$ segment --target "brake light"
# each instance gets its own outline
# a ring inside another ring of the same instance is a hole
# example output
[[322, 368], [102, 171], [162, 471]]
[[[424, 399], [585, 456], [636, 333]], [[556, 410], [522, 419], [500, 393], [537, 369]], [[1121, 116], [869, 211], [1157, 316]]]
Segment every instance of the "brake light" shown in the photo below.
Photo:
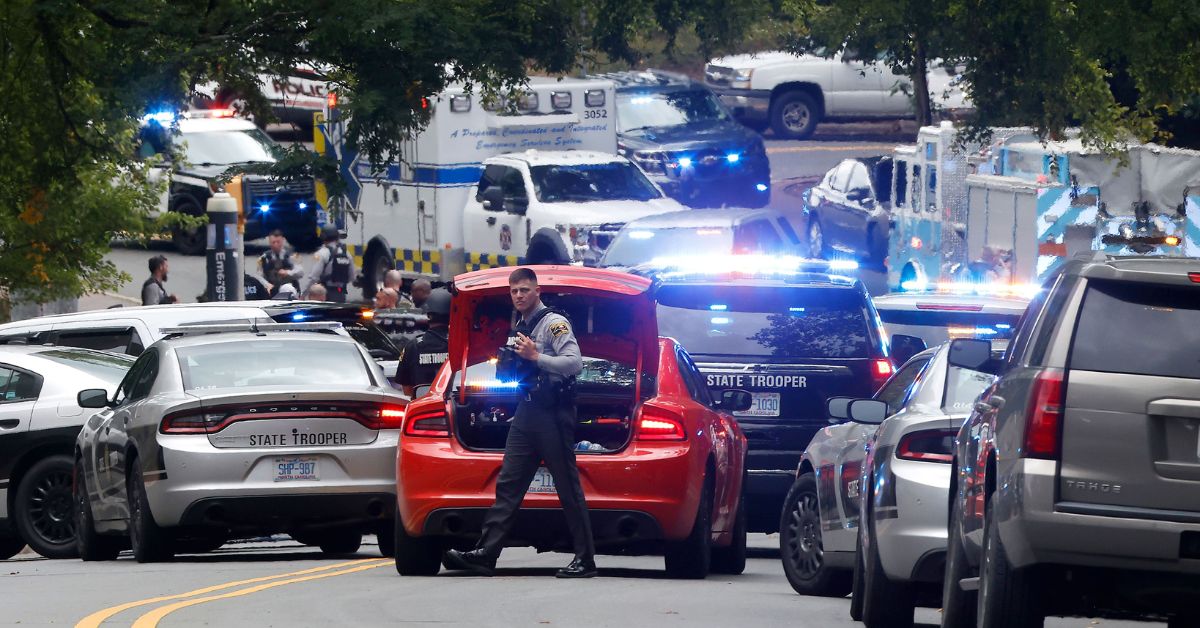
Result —
[[1200, 283], [1200, 272], [1189, 272], [1188, 275], [1190, 281], [1194, 283]]
[[418, 437], [443, 437], [449, 435], [449, 426], [448, 417], [443, 406], [439, 404], [418, 409], [412, 412], [404, 423], [404, 435]]
[[405, 414], [405, 408], [398, 406], [381, 406], [378, 411], [378, 416], [377, 429], [399, 429], [403, 426]]
[[1027, 410], [1024, 442], [1022, 457], [1056, 460], [1059, 453], [1062, 415], [1064, 402], [1063, 395], [1064, 391], [1062, 370], [1047, 370], [1040, 373], [1034, 380], [1030, 406]]
[[223, 423], [226, 417], [225, 413], [210, 412], [206, 413], [197, 408], [166, 414], [160, 424], [160, 432], [164, 434], [205, 434], [216, 431], [224, 427]]
[[877, 389], [883, 385], [889, 378], [892, 374], [894, 369], [892, 362], [888, 359], [875, 359], [872, 365], [872, 376]]
[[957, 432], [953, 430], [923, 430], [906, 434], [900, 441], [897, 447], [896, 457], [900, 459], [927, 462], [951, 463], [953, 456], [953, 448]]
[[643, 441], [679, 441], [686, 440], [686, 432], [683, 424], [682, 417], [664, 409], [651, 406], [644, 406], [638, 421], [636, 439]]

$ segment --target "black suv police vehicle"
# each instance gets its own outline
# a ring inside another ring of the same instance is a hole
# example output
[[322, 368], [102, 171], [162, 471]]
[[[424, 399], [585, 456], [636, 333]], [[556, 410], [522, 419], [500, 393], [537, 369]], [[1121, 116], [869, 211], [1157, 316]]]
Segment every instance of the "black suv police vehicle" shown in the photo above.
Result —
[[750, 275], [696, 274], [641, 268], [638, 273], [655, 275], [659, 280], [657, 313], [660, 335], [674, 338], [690, 352], [715, 395], [732, 388], [751, 391], [752, 407], [734, 414], [748, 438], [746, 496], [749, 531], [770, 533], [778, 530], [781, 510], [803, 452], [815, 433], [830, 424], [825, 401], [833, 396], [871, 396], [891, 374], [894, 366], [879, 318], [867, 292], [860, 280], [825, 273], [799, 272]]
[[736, 121], [707, 87], [683, 75], [654, 70], [639, 72], [610, 73], [598, 76], [616, 82], [618, 153], [631, 159], [670, 196], [692, 207], [732, 206], [757, 208], [765, 206], [770, 198], [770, 169], [762, 137]]

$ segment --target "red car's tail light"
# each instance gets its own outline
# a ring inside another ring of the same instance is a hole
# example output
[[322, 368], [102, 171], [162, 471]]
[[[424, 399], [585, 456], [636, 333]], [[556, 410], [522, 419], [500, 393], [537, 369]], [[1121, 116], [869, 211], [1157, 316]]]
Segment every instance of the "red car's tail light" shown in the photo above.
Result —
[[1027, 410], [1022, 457], [1055, 460], [1059, 455], [1061, 427], [1064, 399], [1063, 372], [1056, 369], [1048, 369], [1041, 372], [1034, 380], [1030, 405]]
[[644, 441], [677, 441], [686, 440], [686, 433], [683, 422], [682, 417], [665, 409], [645, 405], [642, 410], [637, 425], [636, 439]]
[[439, 405], [419, 408], [409, 414], [404, 422], [404, 435], [419, 437], [443, 437], [449, 435], [449, 420], [444, 408]]
[[1200, 272], [1189, 272], [1188, 275], [1190, 281], [1194, 283], [1200, 283]]
[[956, 430], [923, 430], [904, 435], [897, 446], [896, 457], [900, 459], [927, 462], [952, 463], [954, 443], [957, 434]]

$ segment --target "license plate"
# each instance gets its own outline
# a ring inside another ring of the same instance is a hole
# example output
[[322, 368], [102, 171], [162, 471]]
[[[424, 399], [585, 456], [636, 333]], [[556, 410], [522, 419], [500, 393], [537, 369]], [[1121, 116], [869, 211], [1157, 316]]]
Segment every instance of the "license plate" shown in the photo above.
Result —
[[316, 457], [280, 457], [275, 459], [275, 476], [274, 481], [278, 482], [285, 481], [319, 481], [318, 461]]
[[780, 409], [781, 397], [780, 393], [773, 393], [751, 392], [751, 398], [752, 402], [751, 407], [747, 410], [739, 412], [734, 412], [735, 416], [747, 416], [776, 417], [780, 415]]
[[539, 468], [527, 492], [534, 494], [556, 494], [557, 492], [552, 476], [546, 468]]

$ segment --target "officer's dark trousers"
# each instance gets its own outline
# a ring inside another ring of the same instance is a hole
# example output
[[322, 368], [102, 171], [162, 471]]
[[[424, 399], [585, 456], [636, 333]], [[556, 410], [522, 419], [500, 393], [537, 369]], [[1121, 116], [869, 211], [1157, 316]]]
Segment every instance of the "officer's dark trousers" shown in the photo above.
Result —
[[522, 429], [515, 425], [511, 427], [507, 438], [504, 457], [496, 488], [496, 502], [487, 514], [478, 546], [491, 556], [497, 557], [503, 548], [508, 533], [517, 515], [521, 503], [542, 460], [553, 478], [572, 538], [576, 557], [593, 558], [594, 552], [592, 530], [575, 460], [573, 436], [573, 412], [570, 427], [565, 420], [552, 420], [533, 429]]

